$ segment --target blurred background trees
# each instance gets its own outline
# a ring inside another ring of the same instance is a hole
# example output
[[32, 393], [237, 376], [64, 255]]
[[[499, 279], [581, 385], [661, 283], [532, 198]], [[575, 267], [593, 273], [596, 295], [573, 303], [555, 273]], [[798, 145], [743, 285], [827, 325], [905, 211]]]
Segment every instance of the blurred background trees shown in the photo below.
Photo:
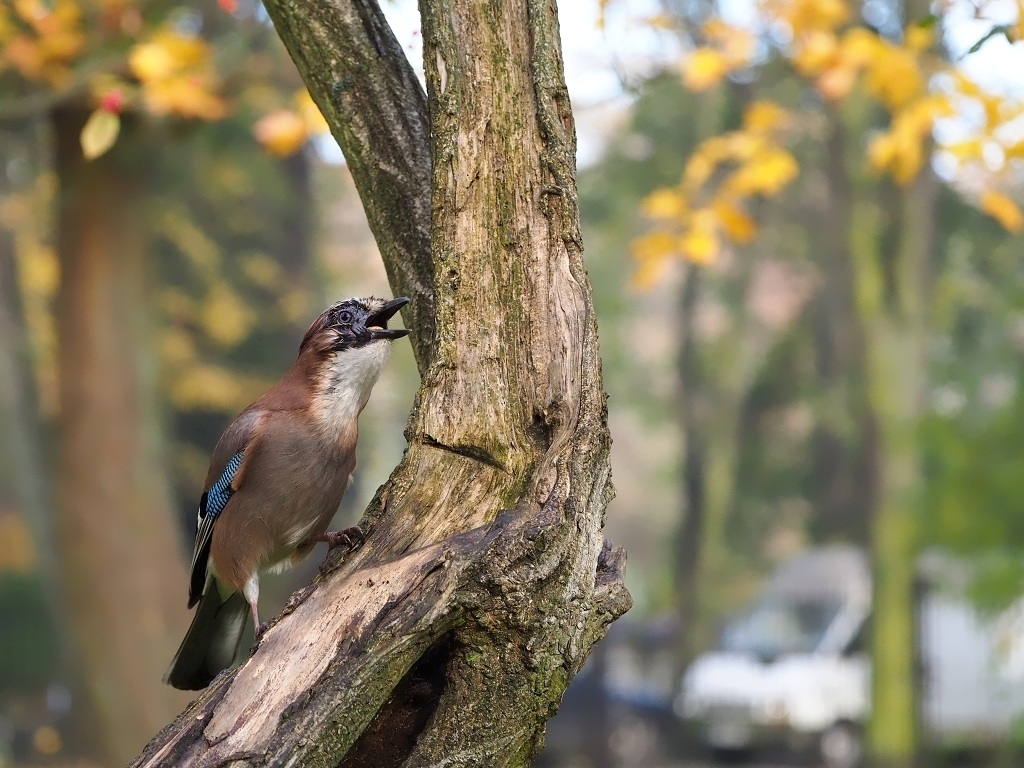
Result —
[[[1024, 150], [1020, 73], [1006, 64], [1002, 93], [964, 68], [974, 56], [1018, 41], [1021, 15], [1015, 3], [914, 5], [880, 1], [770, 0], [746, 5], [666, 2], [635, 12], [667, 42], [656, 66], [625, 73], [628, 107], [616, 116], [575, 103], [581, 128], [604, 136], [600, 155], [579, 174], [584, 233], [602, 333], [618, 496], [609, 509], [609, 537], [630, 551], [631, 621], [671, 634], [671, 671], [658, 674], [667, 701], [690, 661], [716, 643], [721, 625], [752, 597], [767, 572], [806, 545], [846, 541], [873, 551], [875, 574], [873, 752], [888, 764], [904, 765], [919, 748], [913, 632], [915, 563], [933, 545], [970, 562], [969, 593], [983, 616], [1011, 607], [1022, 595], [1024, 290], [1019, 189]], [[183, 564], [207, 457], [224, 423], [282, 372], [319, 305], [338, 296], [389, 290], [347, 177], [306, 143], [320, 129], [297, 77], [256, 3], [19, 0], [0, 7], [0, 731], [0, 756], [85, 755], [104, 765], [122, 762], [185, 704], [158, 682], [186, 620]], [[351, 515], [397, 457], [416, 370], [409, 355], [371, 401]], [[621, 1], [603, 4], [613, 39]], [[563, 22], [567, 50], [578, 30]], [[414, 29], [396, 30], [414, 48]]]

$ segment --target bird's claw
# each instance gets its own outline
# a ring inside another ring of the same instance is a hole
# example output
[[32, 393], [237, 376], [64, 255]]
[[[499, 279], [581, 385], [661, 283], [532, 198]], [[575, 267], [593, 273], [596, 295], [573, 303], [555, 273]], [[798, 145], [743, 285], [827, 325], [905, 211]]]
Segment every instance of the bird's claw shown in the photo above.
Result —
[[326, 531], [322, 539], [328, 544], [329, 551], [333, 551], [337, 547], [343, 545], [350, 550], [354, 549], [365, 541], [365, 536], [362, 531], [358, 526], [353, 526], [340, 531]]
[[249, 659], [256, 653], [260, 646], [263, 638], [270, 626], [270, 621], [260, 623], [256, 626], [254, 634], [254, 640], [249, 652]]

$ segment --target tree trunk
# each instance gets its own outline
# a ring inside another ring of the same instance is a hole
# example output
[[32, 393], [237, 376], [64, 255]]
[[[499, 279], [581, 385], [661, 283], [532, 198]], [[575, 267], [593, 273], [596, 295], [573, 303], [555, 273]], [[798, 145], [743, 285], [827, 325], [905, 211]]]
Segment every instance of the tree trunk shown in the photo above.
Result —
[[[415, 81], [402, 74], [408, 66], [374, 3], [328, 0], [296, 4], [272, 0], [267, 9], [347, 154], [394, 282], [432, 288], [433, 319], [410, 314], [423, 380], [407, 430], [409, 449], [363, 519], [367, 544], [346, 558], [337, 555], [314, 585], [297, 594], [246, 665], [219, 677], [194, 705], [150, 744], [134, 765], [475, 766], [528, 766], [541, 747], [544, 721], [554, 713], [563, 690], [611, 621], [628, 608], [630, 599], [621, 582], [624, 555], [602, 541], [603, 512], [611, 494], [605, 405], [590, 288], [583, 268], [574, 173], [574, 128], [562, 71], [555, 5], [545, 0], [517, 0], [495, 5], [466, 1], [424, 0], [423, 28], [431, 120], [429, 142], [432, 207], [416, 193], [427, 133], [398, 130], [422, 119]], [[431, 210], [431, 249], [407, 263], [400, 245], [426, 224], [416, 218]], [[384, 188], [412, 193], [414, 206], [377, 192]], [[397, 166], [367, 159], [379, 150], [397, 158]], [[376, 130], [377, 120], [398, 121]]]
[[141, 212], [142, 187], [137, 177], [146, 160], [136, 127], [127, 119], [116, 147], [99, 161], [85, 162], [78, 141], [87, 112], [69, 106], [54, 113], [55, 161], [60, 187], [58, 251], [63, 275], [57, 309], [60, 385], [57, 541], [64, 591], [76, 635], [77, 657], [89, 701], [98, 721], [101, 756], [107, 764], [123, 763], [138, 751], [141, 740], [177, 711], [185, 699], [160, 683], [159, 673], [173, 653], [183, 614], [185, 572], [170, 511], [165, 476], [156, 448], [153, 346], [147, 335], [145, 224]]
[[39, 575], [43, 584], [55, 622], [62, 621], [57, 559], [55, 553], [52, 518], [46, 486], [49, 474], [40, 443], [42, 431], [37, 403], [33, 397], [31, 355], [22, 315], [15, 260], [14, 233], [0, 223], [0, 507], [14, 507], [26, 521], [31, 531]]
[[[926, 381], [925, 332], [927, 284], [925, 274], [932, 247], [937, 180], [927, 170], [913, 185], [899, 193], [896, 220], [891, 223], [892, 242], [863, 247], [854, 255], [859, 310], [866, 330], [868, 395], [875, 420], [877, 499], [872, 528], [872, 554], [874, 573], [874, 605], [872, 647], [873, 673], [873, 704], [869, 735], [873, 764], [887, 768], [905, 768], [914, 762], [918, 747], [917, 679], [915, 670], [914, 579], [918, 540], [914, 518], [921, 484], [918, 430]], [[860, 228], [869, 222], [854, 219], [854, 226]]]
[[[725, 294], [739, 293], [744, 308], [736, 324], [711, 342], [690, 336], [694, 331], [690, 327], [681, 354], [681, 379], [684, 383], [682, 415], [686, 446], [684, 480], [688, 507], [680, 535], [681, 621], [681, 647], [683, 662], [713, 643], [716, 624], [721, 618], [722, 586], [728, 584], [734, 566], [728, 538], [728, 525], [737, 497], [740, 427], [746, 402], [774, 348], [789, 330], [807, 302], [812, 286], [811, 276], [800, 266], [762, 254], [740, 275], [717, 276]], [[684, 305], [699, 301], [697, 284], [686, 287], [693, 295], [684, 295]], [[704, 274], [700, 281], [706, 285], [713, 276]], [[714, 348], [713, 352], [702, 353], [701, 345]], [[695, 314], [695, 304], [684, 311]]]
[[[815, 305], [814, 343], [816, 366], [821, 389], [813, 441], [812, 459], [815, 480], [811, 529], [813, 538], [818, 542], [843, 541], [868, 547], [870, 512], [873, 502], [869, 471], [871, 442], [865, 424], [870, 420], [864, 389], [864, 338], [855, 309], [853, 267], [849, 245], [850, 222], [853, 198], [847, 163], [848, 135], [845, 110], [833, 108], [827, 111], [829, 130], [825, 146], [824, 169], [828, 182], [827, 193], [821, 199], [824, 208], [813, 212], [816, 220], [809, 225], [819, 227], [816, 237], [821, 246], [823, 280]], [[858, 143], [856, 150], [858, 161], [863, 151]]]
[[677, 606], [680, 630], [679, 653], [677, 659], [676, 678], [680, 677], [701, 649], [699, 633], [694, 630], [699, 614], [699, 577], [704, 536], [705, 492], [705, 448], [697, 395], [704, 387], [696, 328], [696, 315], [702, 271], [695, 266], [687, 270], [680, 306], [681, 340], [679, 358], [679, 400], [680, 429], [684, 439], [683, 485], [685, 504], [684, 516], [677, 530], [675, 572], [678, 595]]

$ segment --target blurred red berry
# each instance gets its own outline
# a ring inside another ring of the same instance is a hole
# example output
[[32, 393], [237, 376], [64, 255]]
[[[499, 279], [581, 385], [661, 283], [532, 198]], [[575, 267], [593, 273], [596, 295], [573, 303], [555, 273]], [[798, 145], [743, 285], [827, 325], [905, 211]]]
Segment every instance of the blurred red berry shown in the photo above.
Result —
[[228, 13], [233, 13], [237, 10], [238, 6], [237, 0], [218, 0], [218, 4], [221, 8], [223, 10]]
[[124, 107], [125, 99], [123, 92], [119, 89], [114, 88], [108, 91], [103, 95], [100, 101], [100, 108], [105, 111], [115, 114], [120, 114]]

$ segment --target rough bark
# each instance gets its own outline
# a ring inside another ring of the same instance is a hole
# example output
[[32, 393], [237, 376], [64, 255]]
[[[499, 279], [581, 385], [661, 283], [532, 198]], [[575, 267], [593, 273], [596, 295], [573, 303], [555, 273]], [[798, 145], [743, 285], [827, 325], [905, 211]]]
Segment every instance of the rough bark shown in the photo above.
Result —
[[[312, 586], [297, 594], [246, 665], [222, 676], [177, 720], [153, 741], [134, 765], [526, 766], [541, 747], [544, 721], [554, 712], [564, 688], [608, 624], [630, 606], [621, 580], [624, 555], [602, 541], [603, 511], [610, 497], [609, 442], [591, 293], [582, 262], [574, 171], [574, 128], [562, 71], [554, 2], [530, 0], [492, 4], [425, 0], [422, 9], [431, 121], [431, 269], [437, 328], [430, 336], [410, 317], [429, 361], [407, 430], [408, 450], [362, 520], [368, 542], [348, 558], [335, 558]], [[323, 62], [342, 62], [340, 34], [327, 23], [358, 7], [377, 15], [372, 5], [322, 0], [308, 3], [270, 3], [275, 22], [307, 77], [316, 78]], [[360, 116], [335, 107], [324, 109], [338, 136], [349, 130], [343, 122], [418, 106], [370, 104]], [[402, 229], [404, 212], [385, 191], [379, 205], [385, 242]], [[400, 99], [401, 92], [361, 89], [358, 70], [340, 100]], [[373, 64], [392, 73], [401, 52], [385, 47]], [[348, 150], [374, 151], [357, 141]]]
[[75, 646], [88, 702], [95, 715], [105, 765], [123, 763], [138, 751], [142, 739], [178, 711], [185, 698], [161, 684], [157, 673], [173, 653], [181, 615], [181, 587], [187, 576], [179, 554], [164, 475], [152, 432], [155, 419], [153, 346], [146, 335], [145, 231], [137, 173], [146, 159], [133, 123], [127, 119], [117, 146], [103, 159], [90, 163], [82, 158], [78, 137], [88, 111], [67, 106], [54, 113], [55, 165], [60, 186], [58, 249], [62, 273], [57, 312], [59, 347], [60, 398], [56, 537], [63, 591], [75, 633]]

